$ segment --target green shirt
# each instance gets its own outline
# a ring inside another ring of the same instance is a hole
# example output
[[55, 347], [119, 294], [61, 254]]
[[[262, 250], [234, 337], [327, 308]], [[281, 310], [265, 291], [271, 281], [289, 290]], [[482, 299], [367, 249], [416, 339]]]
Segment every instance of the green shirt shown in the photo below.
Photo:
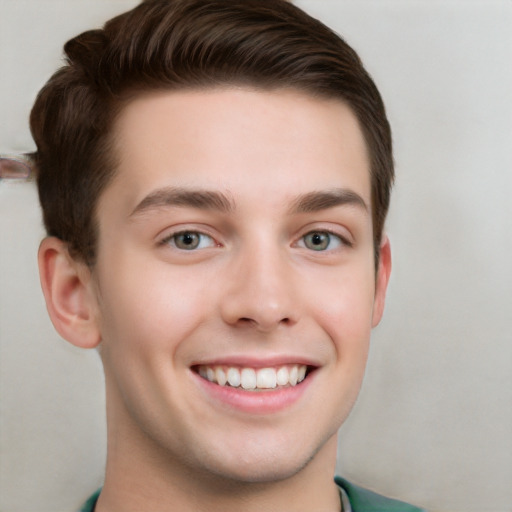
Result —
[[424, 510], [406, 503], [385, 497], [368, 490], [355, 485], [340, 477], [335, 477], [335, 482], [346, 494], [351, 507], [351, 512], [427, 512]]
[[[424, 510], [397, 500], [386, 498], [373, 492], [354, 485], [340, 477], [335, 477], [335, 483], [340, 487], [340, 492], [347, 497], [351, 510], [347, 510], [348, 506], [346, 504], [344, 512], [425, 512]], [[101, 490], [98, 490], [82, 507], [80, 512], [94, 512], [94, 508]]]

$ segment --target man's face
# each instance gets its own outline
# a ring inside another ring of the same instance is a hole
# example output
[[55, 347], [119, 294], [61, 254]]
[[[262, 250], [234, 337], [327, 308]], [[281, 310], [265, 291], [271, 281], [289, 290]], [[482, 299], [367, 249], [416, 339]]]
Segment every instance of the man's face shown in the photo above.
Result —
[[293, 475], [332, 443], [359, 390], [364, 371], [371, 328], [380, 320], [385, 284], [375, 280], [372, 237], [369, 166], [363, 138], [353, 113], [340, 101], [315, 99], [293, 91], [257, 92], [245, 88], [201, 91], [153, 93], [135, 100], [124, 109], [114, 129], [120, 162], [116, 177], [101, 196], [98, 206], [99, 232], [98, 262], [93, 275], [108, 393], [110, 420], [131, 449], [148, 450], [188, 468], [243, 481], [267, 481]]

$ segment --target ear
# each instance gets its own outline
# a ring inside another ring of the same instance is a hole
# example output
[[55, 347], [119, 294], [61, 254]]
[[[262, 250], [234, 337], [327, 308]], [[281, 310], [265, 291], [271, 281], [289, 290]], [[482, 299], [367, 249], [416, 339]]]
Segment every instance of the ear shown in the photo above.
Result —
[[384, 309], [386, 293], [392, 266], [391, 259], [391, 252], [390, 243], [388, 237], [384, 236], [380, 246], [379, 252], [380, 256], [376, 279], [376, 285], [374, 303], [372, 322], [372, 328], [378, 325], [382, 317]]
[[57, 238], [53, 237], [48, 237], [41, 242], [38, 254], [38, 260], [41, 284], [50, 318], [55, 328], [62, 337], [74, 345], [83, 348], [94, 348], [101, 342], [100, 332], [97, 323], [97, 310], [95, 296], [92, 289], [91, 273], [86, 264], [75, 260], [70, 255], [66, 244]]

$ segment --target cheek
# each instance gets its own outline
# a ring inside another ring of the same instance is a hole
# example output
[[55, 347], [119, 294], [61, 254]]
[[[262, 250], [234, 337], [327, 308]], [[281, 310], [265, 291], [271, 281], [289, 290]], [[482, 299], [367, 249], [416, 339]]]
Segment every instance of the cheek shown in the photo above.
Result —
[[119, 265], [102, 281], [101, 306], [102, 332], [105, 344], [113, 346], [121, 345], [123, 350], [136, 351], [138, 357], [150, 357], [151, 351], [174, 350], [179, 344], [193, 330], [206, 314], [207, 292], [201, 278], [194, 279], [181, 269], [174, 269], [164, 265], [147, 268], [141, 267], [135, 271], [131, 271]]
[[311, 298], [311, 303], [316, 305], [317, 317], [324, 328], [334, 340], [341, 340], [345, 346], [353, 343], [357, 345], [370, 337], [374, 297], [374, 286], [373, 275], [364, 269], [353, 268], [346, 272], [341, 272], [336, 276], [331, 275], [323, 281], [327, 284], [320, 288], [316, 287], [316, 292]]
[[158, 423], [159, 411], [165, 411], [170, 396], [175, 403], [180, 403], [178, 389], [175, 385], [175, 377], [182, 374], [186, 367], [177, 355], [194, 330], [201, 324], [207, 314], [206, 307], [209, 301], [202, 279], [195, 280], [180, 269], [154, 265], [150, 268], [141, 266], [139, 271], [132, 271], [118, 263], [115, 270], [103, 278], [101, 292], [101, 326], [103, 338], [102, 353], [106, 376], [110, 383], [112, 393], [119, 393], [118, 398], [132, 419], [141, 425], [149, 426]]

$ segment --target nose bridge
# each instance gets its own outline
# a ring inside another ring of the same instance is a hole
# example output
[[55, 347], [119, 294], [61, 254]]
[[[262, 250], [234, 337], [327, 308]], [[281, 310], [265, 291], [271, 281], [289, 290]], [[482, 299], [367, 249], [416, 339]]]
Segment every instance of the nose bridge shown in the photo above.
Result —
[[261, 240], [247, 246], [238, 252], [230, 277], [231, 282], [222, 301], [222, 313], [225, 321], [233, 325], [251, 325], [260, 331], [268, 331], [282, 324], [291, 324], [296, 322], [297, 307], [294, 286], [293, 272], [290, 263], [289, 256], [281, 246], [268, 240]]

